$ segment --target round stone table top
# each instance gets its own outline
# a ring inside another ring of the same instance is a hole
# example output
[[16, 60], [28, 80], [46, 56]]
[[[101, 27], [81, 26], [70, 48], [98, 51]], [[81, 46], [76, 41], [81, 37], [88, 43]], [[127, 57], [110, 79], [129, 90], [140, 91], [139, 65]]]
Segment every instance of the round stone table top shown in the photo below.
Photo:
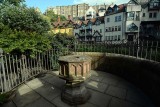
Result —
[[58, 61], [59, 59], [59, 61], [70, 62], [82, 62], [91, 61], [92, 58], [88, 56], [84, 55], [66, 55], [68, 56], [63, 56], [59, 57]]

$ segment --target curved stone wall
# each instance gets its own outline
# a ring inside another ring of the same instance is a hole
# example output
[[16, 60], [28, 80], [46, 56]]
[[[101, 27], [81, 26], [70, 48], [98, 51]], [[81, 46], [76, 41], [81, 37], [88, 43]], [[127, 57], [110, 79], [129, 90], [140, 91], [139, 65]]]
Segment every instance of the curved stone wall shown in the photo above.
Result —
[[116, 75], [120, 76], [124, 78], [132, 83], [143, 90], [153, 101], [159, 107], [160, 107], [160, 68], [160, 63], [143, 59], [139, 59], [132, 57], [115, 54], [110, 54], [96, 53], [86, 52], [88, 53], [83, 53], [92, 57], [92, 69], [94, 69], [102, 71], [109, 72]]

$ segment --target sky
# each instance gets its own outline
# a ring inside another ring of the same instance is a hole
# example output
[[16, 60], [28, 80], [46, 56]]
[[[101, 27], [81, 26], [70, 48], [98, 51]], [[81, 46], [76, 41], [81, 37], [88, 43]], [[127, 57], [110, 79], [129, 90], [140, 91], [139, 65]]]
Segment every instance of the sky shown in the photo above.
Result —
[[130, 0], [24, 0], [26, 1], [25, 4], [29, 7], [38, 7], [41, 11], [42, 13], [46, 11], [45, 10], [48, 8], [46, 7], [57, 6], [64, 6], [71, 5], [75, 4], [86, 3], [90, 5], [101, 4], [105, 4], [103, 3], [108, 4], [112, 4], [110, 3], [119, 4], [126, 3]]

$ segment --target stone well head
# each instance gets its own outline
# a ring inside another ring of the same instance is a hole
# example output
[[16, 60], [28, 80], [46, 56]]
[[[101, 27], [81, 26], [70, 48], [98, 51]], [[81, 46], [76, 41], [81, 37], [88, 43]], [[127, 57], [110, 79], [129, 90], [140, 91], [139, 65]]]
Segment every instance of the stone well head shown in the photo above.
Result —
[[82, 55], [70, 55], [66, 56], [63, 56], [59, 58], [59, 65], [60, 63], [59, 74], [60, 78], [67, 80], [69, 82], [80, 82], [86, 80], [89, 76], [90, 78], [91, 72], [90, 74], [91, 66], [91, 57]]

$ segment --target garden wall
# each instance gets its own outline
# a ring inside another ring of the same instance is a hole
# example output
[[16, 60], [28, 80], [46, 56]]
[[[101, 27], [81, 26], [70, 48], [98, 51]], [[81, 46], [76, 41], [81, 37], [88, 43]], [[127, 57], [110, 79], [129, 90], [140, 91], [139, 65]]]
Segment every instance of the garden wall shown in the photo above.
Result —
[[132, 83], [143, 90], [156, 104], [156, 105], [160, 106], [160, 67], [160, 63], [143, 59], [138, 59], [134, 57], [125, 56], [117, 54], [109, 54], [90, 52], [86, 52], [82, 54], [84, 54], [88, 55], [92, 57], [92, 69], [108, 72], [119, 76], [123, 78], [124, 78]]

